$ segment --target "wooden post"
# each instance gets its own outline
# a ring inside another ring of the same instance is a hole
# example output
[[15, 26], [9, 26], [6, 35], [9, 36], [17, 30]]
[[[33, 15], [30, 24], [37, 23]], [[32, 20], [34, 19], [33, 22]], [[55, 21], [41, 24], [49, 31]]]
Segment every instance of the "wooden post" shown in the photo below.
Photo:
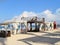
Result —
[[45, 32], [45, 18], [43, 18], [43, 20], [44, 30]]
[[32, 23], [30, 23], [30, 31], [32, 31]]
[[35, 31], [39, 31], [37, 29], [37, 22], [35, 22]]
[[40, 23], [38, 23], [38, 29], [40, 32], [39, 28], [40, 30]]
[[28, 31], [28, 24], [27, 22], [26, 31]]

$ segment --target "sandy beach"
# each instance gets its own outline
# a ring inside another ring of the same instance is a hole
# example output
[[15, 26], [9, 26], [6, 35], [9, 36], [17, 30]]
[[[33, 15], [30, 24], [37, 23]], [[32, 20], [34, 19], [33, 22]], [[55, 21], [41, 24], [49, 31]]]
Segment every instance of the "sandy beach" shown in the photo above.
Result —
[[29, 32], [26, 34], [19, 34], [13, 35], [10, 37], [4, 38], [0, 38], [0, 45], [60, 45], [60, 29], [55, 29], [57, 30], [51, 30], [43, 32]]

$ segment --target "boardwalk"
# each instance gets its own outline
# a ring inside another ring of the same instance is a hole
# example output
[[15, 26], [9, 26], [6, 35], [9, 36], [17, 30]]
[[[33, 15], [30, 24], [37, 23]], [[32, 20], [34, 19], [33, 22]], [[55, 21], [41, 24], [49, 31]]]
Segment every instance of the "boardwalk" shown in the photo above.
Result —
[[60, 45], [59, 42], [60, 44], [60, 29], [58, 29], [53, 31], [51, 30], [52, 31], [39, 32], [29, 32], [26, 34], [22, 34], [12, 35], [11, 37], [5, 38], [0, 38], [0, 45]]

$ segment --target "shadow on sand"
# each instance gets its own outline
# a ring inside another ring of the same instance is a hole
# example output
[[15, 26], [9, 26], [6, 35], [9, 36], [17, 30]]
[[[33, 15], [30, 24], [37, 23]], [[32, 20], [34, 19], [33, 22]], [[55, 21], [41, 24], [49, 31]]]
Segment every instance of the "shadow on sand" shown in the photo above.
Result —
[[60, 32], [56, 31], [58, 32], [50, 33], [45, 34], [42, 36], [60, 36]]
[[[50, 33], [44, 32], [47, 33], [41, 36], [39, 36], [35, 34], [28, 33], [28, 35], [35, 35], [35, 37], [33, 37], [22, 39], [17, 40], [20, 41], [21, 41], [29, 45], [33, 45], [30, 43], [29, 42], [39, 43], [43, 43], [44, 44], [45, 43], [53, 45], [55, 45], [56, 42], [60, 41], [60, 38], [52, 37], [52, 38], [48, 36], [60, 36], [60, 33], [56, 32], [54, 33]], [[49, 37], [44, 37], [47, 36]], [[56, 34], [57, 33], [59, 34]]]

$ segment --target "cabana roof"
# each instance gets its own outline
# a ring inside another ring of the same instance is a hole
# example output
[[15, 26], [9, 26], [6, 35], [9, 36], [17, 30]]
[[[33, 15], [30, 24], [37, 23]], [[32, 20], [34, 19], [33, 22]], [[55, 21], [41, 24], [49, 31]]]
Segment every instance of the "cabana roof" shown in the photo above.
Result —
[[40, 23], [44, 23], [41, 21], [34, 20], [26, 22], [29, 23], [36, 23], [34, 22]]

